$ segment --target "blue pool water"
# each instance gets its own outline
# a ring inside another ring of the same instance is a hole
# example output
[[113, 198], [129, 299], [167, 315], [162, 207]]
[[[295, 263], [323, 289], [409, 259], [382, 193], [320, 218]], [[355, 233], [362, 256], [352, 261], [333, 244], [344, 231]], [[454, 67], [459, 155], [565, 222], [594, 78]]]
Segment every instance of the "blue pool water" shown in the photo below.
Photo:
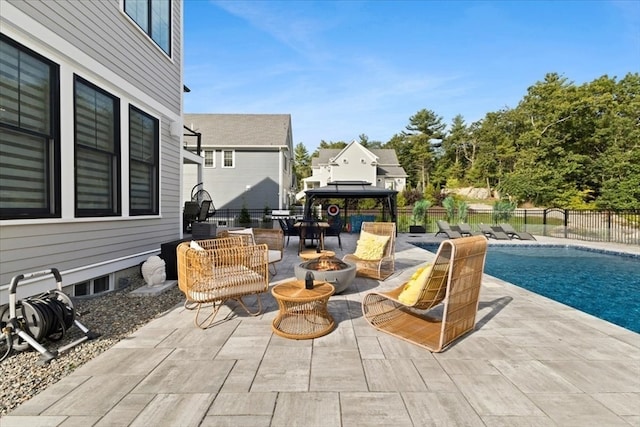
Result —
[[[585, 250], [571, 247], [509, 246], [489, 246], [485, 266], [485, 273], [501, 279], [636, 332], [640, 333], [640, 258]], [[420, 247], [435, 253], [439, 244], [416, 244]]]

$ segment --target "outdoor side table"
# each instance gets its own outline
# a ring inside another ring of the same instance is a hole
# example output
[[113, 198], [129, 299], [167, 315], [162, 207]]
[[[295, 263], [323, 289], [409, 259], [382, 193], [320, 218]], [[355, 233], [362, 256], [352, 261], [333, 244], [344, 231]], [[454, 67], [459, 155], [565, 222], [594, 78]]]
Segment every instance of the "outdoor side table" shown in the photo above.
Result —
[[305, 250], [300, 252], [299, 255], [302, 260], [307, 261], [318, 258], [323, 257], [333, 257], [335, 256], [335, 252], [330, 250], [322, 250], [318, 253], [315, 249], [311, 249], [309, 250]]
[[274, 286], [271, 291], [279, 306], [279, 312], [272, 323], [272, 328], [275, 333], [283, 337], [291, 339], [310, 339], [324, 335], [332, 331], [335, 325], [335, 321], [327, 310], [327, 302], [335, 290], [333, 285], [322, 281], [314, 281], [314, 289], [305, 289], [305, 280], [292, 280]]

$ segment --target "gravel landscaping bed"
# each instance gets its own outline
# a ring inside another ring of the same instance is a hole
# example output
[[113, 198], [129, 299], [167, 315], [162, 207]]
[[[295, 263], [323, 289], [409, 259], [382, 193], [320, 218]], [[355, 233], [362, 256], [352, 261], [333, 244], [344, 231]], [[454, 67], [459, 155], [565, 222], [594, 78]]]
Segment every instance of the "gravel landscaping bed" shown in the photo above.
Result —
[[[82, 365], [118, 342], [161, 314], [183, 303], [184, 296], [176, 286], [156, 296], [129, 296], [130, 291], [146, 284], [140, 276], [129, 278], [129, 285], [117, 291], [88, 299], [74, 299], [73, 303], [77, 318], [81, 323], [92, 331], [101, 334], [98, 338], [84, 342], [62, 353], [48, 364], [44, 366], [36, 365], [41, 353], [34, 350], [14, 352], [0, 363], [2, 374], [0, 378], [0, 416], [8, 414], [19, 405], [58, 381]], [[83, 333], [74, 325], [62, 340], [52, 343], [44, 341], [43, 346], [49, 349], [59, 348], [81, 337]]]

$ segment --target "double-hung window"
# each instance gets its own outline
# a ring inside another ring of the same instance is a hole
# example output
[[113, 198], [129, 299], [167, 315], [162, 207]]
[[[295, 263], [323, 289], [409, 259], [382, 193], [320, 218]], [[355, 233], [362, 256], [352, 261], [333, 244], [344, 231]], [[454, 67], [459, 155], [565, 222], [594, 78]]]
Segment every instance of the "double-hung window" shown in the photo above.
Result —
[[158, 182], [159, 178], [159, 120], [130, 105], [129, 112], [129, 135], [130, 197], [130, 215], [156, 215], [160, 212], [158, 206], [159, 194]]
[[0, 219], [60, 217], [60, 154], [59, 119], [59, 66], [5, 36], [0, 33]]
[[235, 152], [232, 150], [223, 150], [222, 153], [222, 167], [225, 168], [234, 168], [235, 166]]
[[204, 167], [207, 168], [215, 168], [215, 150], [207, 149], [203, 150], [204, 156]]
[[124, 11], [167, 55], [171, 56], [171, 0], [124, 0]]
[[75, 144], [75, 203], [76, 217], [113, 216], [120, 214], [120, 121], [119, 99], [83, 79], [75, 75], [74, 90]]

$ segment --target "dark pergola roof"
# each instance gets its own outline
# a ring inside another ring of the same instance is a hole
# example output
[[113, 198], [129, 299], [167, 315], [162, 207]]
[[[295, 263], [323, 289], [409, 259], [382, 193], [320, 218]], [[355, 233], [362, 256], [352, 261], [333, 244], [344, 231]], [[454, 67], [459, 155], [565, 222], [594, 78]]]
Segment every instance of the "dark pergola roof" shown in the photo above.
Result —
[[373, 186], [369, 183], [364, 181], [337, 181], [328, 184], [323, 187], [315, 188], [305, 191], [306, 197], [305, 208], [304, 212], [305, 218], [310, 218], [312, 205], [316, 199], [329, 199], [333, 198], [342, 199], [356, 199], [369, 198], [381, 200], [383, 203], [383, 217], [386, 209], [391, 215], [392, 222], [396, 222], [397, 216], [397, 205], [396, 200], [398, 191]]

